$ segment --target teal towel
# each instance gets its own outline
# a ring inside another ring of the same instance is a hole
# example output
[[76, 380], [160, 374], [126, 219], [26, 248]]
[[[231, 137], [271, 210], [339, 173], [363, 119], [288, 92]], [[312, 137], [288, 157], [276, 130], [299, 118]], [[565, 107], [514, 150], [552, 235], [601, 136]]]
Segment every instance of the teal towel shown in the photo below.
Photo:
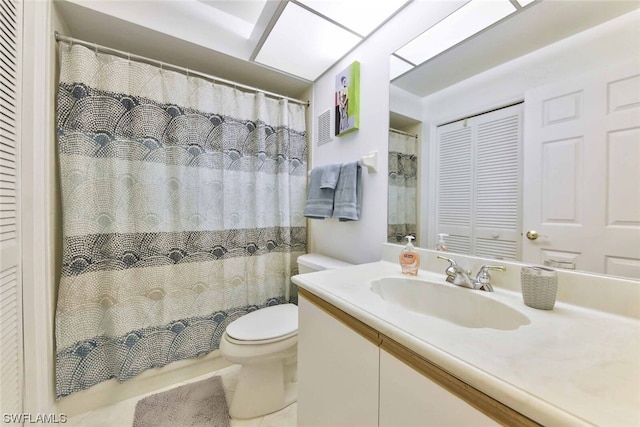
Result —
[[337, 185], [335, 190], [333, 216], [339, 218], [339, 221], [355, 221], [360, 219], [361, 201], [362, 194], [361, 183], [361, 168], [357, 161], [352, 162], [343, 163], [341, 167]]
[[310, 175], [307, 197], [303, 213], [305, 217], [316, 219], [322, 219], [331, 217], [334, 209], [334, 199], [335, 189], [338, 183], [341, 165], [339, 164], [329, 164], [313, 168]]

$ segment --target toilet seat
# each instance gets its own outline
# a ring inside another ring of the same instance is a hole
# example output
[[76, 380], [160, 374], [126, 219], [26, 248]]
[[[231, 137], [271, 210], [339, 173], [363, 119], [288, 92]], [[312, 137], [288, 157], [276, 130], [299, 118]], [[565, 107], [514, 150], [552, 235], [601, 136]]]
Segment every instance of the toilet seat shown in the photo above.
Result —
[[220, 349], [224, 357], [229, 361], [243, 365], [247, 364], [262, 363], [266, 361], [282, 359], [287, 359], [296, 352], [297, 346], [297, 333], [285, 339], [275, 339], [269, 343], [242, 342], [238, 344], [230, 339], [228, 335], [224, 333], [221, 339]]
[[236, 339], [232, 337], [227, 333], [225, 337], [228, 342], [239, 345], [252, 345], [267, 344], [282, 341], [297, 335], [297, 331], [292, 332], [292, 333], [285, 335], [273, 338], [261, 340], [242, 340]]
[[237, 319], [229, 324], [226, 328], [226, 334], [227, 340], [235, 344], [244, 345], [266, 344], [287, 339], [293, 336], [297, 335], [298, 323], [298, 313], [297, 306], [293, 304], [283, 304], [259, 309]]

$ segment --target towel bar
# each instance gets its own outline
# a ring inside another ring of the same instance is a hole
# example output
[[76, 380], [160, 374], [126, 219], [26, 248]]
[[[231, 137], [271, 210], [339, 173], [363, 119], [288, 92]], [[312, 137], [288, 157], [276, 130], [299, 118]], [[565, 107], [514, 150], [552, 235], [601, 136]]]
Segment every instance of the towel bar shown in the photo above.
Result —
[[358, 162], [359, 165], [366, 167], [369, 173], [376, 173], [377, 171], [377, 158], [378, 152], [376, 151], [372, 151], [367, 155], [362, 157]]
[[[358, 161], [359, 165], [367, 168], [368, 173], [377, 173], [377, 165], [378, 161], [377, 159], [378, 151], [371, 151], [368, 155], [361, 157]], [[309, 170], [308, 175], [312, 174]]]

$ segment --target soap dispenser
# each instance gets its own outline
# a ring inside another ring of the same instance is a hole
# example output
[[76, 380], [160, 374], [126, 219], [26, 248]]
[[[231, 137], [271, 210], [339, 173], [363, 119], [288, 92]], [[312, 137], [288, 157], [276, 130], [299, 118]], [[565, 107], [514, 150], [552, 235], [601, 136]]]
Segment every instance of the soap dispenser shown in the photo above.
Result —
[[439, 233], [438, 236], [438, 240], [435, 248], [437, 251], [441, 251], [445, 252], [449, 250], [448, 249], [443, 238], [450, 235], [443, 233]]
[[420, 256], [411, 242], [415, 238], [410, 235], [406, 236], [408, 243], [400, 253], [399, 260], [403, 274], [416, 276], [420, 265]]

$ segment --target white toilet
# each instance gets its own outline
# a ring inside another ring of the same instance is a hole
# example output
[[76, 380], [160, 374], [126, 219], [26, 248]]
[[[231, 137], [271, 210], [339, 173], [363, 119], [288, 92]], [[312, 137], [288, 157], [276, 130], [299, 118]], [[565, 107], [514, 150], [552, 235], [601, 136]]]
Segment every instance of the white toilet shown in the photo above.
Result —
[[[293, 304], [283, 304], [263, 308], [250, 313], [230, 323], [221, 339], [220, 348], [223, 357], [230, 362], [242, 365], [235, 392], [233, 396], [229, 411], [231, 417], [238, 419], [259, 417], [279, 410], [289, 405], [297, 400], [297, 341], [298, 317], [297, 306]], [[318, 254], [308, 254], [298, 257], [299, 274], [352, 265], [351, 264]]]

